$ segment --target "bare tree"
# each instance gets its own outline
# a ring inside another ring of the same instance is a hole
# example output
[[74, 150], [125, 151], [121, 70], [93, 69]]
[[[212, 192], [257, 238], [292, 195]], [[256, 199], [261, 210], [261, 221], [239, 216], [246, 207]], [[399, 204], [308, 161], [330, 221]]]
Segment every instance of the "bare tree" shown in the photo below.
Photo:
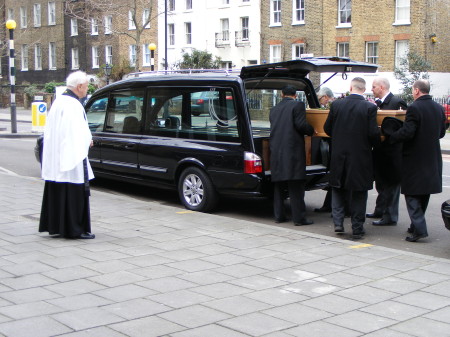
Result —
[[85, 24], [85, 28], [90, 26], [93, 19], [97, 20], [98, 24], [105, 26], [105, 17], [111, 15], [114, 19], [116, 24], [111, 27], [111, 33], [116, 35], [129, 37], [135, 45], [136, 51], [135, 70], [139, 70], [140, 59], [141, 55], [141, 47], [144, 34], [150, 26], [151, 22], [155, 20], [158, 15], [155, 10], [154, 2], [158, 0], [83, 0], [79, 1], [66, 1], [65, 14], [71, 17], [76, 18]]

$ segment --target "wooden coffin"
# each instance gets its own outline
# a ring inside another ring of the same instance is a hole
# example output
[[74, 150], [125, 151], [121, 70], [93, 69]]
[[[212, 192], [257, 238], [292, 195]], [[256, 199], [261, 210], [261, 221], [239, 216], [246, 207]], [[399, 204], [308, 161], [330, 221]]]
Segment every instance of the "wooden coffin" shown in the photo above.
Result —
[[[329, 110], [317, 109], [307, 109], [306, 112], [306, 118], [309, 124], [311, 124], [317, 132], [316, 136], [325, 137], [329, 136], [324, 132], [323, 127], [328, 115]], [[382, 122], [385, 117], [393, 117], [405, 120], [406, 110], [378, 110], [377, 115], [377, 123], [380, 127]]]

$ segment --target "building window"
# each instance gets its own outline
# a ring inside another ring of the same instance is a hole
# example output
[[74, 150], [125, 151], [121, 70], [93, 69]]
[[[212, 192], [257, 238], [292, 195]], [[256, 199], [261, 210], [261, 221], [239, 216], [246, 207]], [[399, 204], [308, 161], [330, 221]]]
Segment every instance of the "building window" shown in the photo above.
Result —
[[42, 49], [41, 44], [35, 44], [35, 70], [42, 70]]
[[222, 19], [220, 20], [221, 22], [222, 36], [222, 40], [225, 41], [229, 41], [229, 20], [227, 17], [226, 19]]
[[106, 47], [105, 45], [105, 63], [112, 65], [112, 47], [111, 45], [107, 45]]
[[168, 24], [168, 36], [169, 42], [168, 44], [172, 46], [175, 45], [175, 33], [174, 24]]
[[128, 13], [129, 22], [128, 27], [129, 30], [133, 30], [136, 29], [136, 26], [134, 18], [133, 20], [134, 12], [130, 10]]
[[303, 0], [293, 0], [293, 24], [304, 24], [305, 20], [305, 1]]
[[409, 52], [409, 40], [399, 40], [395, 42], [395, 66], [396, 68], [400, 68], [402, 64], [401, 63], [402, 59], [406, 59]]
[[72, 61], [72, 69], [79, 69], [79, 53], [78, 48], [73, 48], [71, 49]]
[[8, 20], [14, 20], [14, 9], [12, 8], [8, 8], [8, 12], [7, 14]]
[[105, 16], [104, 27], [105, 25], [105, 34], [107, 35], [112, 34], [112, 15], [108, 15], [110, 16]]
[[51, 70], [55, 70], [57, 69], [56, 64], [56, 46], [55, 42], [50, 42], [49, 45], [49, 69]]
[[78, 23], [76, 18], [71, 18], [71, 36], [77, 36], [78, 34]]
[[168, 3], [168, 10], [171, 11], [175, 11], [175, 0], [169, 0]]
[[143, 19], [143, 25], [146, 29], [150, 28], [150, 9], [144, 9], [143, 12], [143, 16], [142, 21]]
[[150, 45], [148, 44], [144, 44], [142, 48], [143, 48], [143, 66], [150, 66], [151, 64], [151, 53], [148, 47]]
[[347, 42], [343, 42], [341, 43], [337, 43], [337, 50], [336, 52], [338, 57], [349, 57], [349, 43]]
[[98, 35], [99, 30], [98, 23], [98, 19], [94, 18], [93, 18], [91, 20], [91, 35]]
[[299, 59], [302, 57], [302, 54], [305, 54], [305, 45], [304, 43], [301, 43], [297, 44], [293, 44], [292, 47], [292, 60]]
[[352, 1], [350, 0], [338, 0], [339, 5], [338, 12], [339, 12], [338, 17], [338, 25], [341, 26], [347, 27], [351, 26], [351, 17]]
[[27, 28], [27, 11], [26, 7], [20, 7], [20, 24], [21, 28]]
[[281, 62], [281, 45], [270, 45], [270, 63]]
[[21, 70], [23, 71], [27, 71], [28, 69], [28, 45], [24, 44], [21, 48]]
[[366, 62], [374, 64], [378, 64], [378, 42], [366, 42]]
[[242, 36], [242, 40], [248, 40], [249, 38], [249, 17], [241, 17], [241, 24]]
[[41, 25], [41, 4], [37, 3], [33, 5], [33, 15], [34, 27], [40, 27]]
[[56, 23], [56, 7], [55, 2], [48, 2], [48, 25], [55, 25]]
[[410, 0], [396, 0], [395, 7], [395, 24], [410, 24]]
[[186, 8], [186, 10], [191, 10], [192, 8], [192, 0], [185, 0]]
[[192, 27], [190, 22], [185, 22], [185, 33], [186, 43], [187, 45], [191, 45], [192, 43]]
[[271, 0], [270, 3], [270, 25], [273, 26], [281, 26], [281, 0]]
[[92, 68], [99, 68], [100, 66], [99, 49], [99, 47], [97, 46], [92, 46]]
[[129, 45], [129, 57], [130, 65], [132, 66], [136, 66], [136, 45]]
[[221, 2], [225, 5], [229, 5], [230, 1], [229, 3], [229, 0], [224, 0]]

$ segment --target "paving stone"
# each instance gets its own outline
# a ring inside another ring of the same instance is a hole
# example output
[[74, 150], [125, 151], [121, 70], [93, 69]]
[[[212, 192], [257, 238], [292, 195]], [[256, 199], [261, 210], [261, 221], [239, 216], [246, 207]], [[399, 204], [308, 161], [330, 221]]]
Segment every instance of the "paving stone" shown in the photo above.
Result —
[[423, 316], [426, 318], [427, 318], [445, 323], [450, 324], [450, 306], [448, 306], [441, 309], [437, 310]]
[[413, 270], [396, 275], [396, 277], [426, 284], [431, 285], [442, 282], [448, 280], [448, 276], [446, 275], [441, 274], [425, 270], [419, 270], [421, 269], [417, 270]]
[[32, 318], [2, 323], [0, 325], [0, 331], [4, 336], [25, 337], [30, 337], [30, 333], [32, 330], [32, 337], [43, 337], [54, 336], [74, 331], [68, 327], [49, 317], [43, 316], [41, 317], [34, 317]]
[[234, 252], [234, 254], [246, 257], [253, 259], [263, 259], [277, 255], [281, 254], [280, 253], [269, 249], [263, 248], [261, 248], [257, 247], [259, 248], [254, 248], [237, 251]]
[[204, 261], [210, 262], [221, 266], [228, 266], [232, 265], [239, 264], [249, 261], [249, 258], [230, 253], [223, 253], [225, 254], [221, 254], [203, 257], [201, 259]]
[[441, 262], [437, 262], [432, 264], [421, 267], [420, 269], [443, 274], [450, 276], [450, 263]]
[[333, 336], [346, 337], [354, 337], [361, 336], [361, 333], [332, 324], [322, 321], [310, 322], [312, 323], [304, 324], [284, 331], [291, 336], [297, 336], [320, 337], [329, 337]]
[[84, 267], [91, 269], [97, 272], [105, 274], [106, 273], [112, 273], [114, 272], [127, 270], [135, 268], [135, 265], [118, 260], [114, 260], [110, 261], [96, 262], [84, 265]]
[[219, 267], [219, 265], [205, 261], [199, 260], [189, 260], [185, 261], [181, 261], [167, 264], [168, 267], [177, 269], [181, 270], [185, 272], [192, 272], [210, 269], [213, 269]]
[[365, 265], [370, 264], [374, 262], [374, 260], [362, 257], [346, 254], [348, 255], [334, 256], [328, 259], [322, 261], [331, 263], [348, 267], [356, 267]]
[[90, 294], [78, 294], [80, 295], [62, 297], [54, 299], [48, 300], [47, 302], [55, 305], [66, 310], [76, 310], [94, 307], [100, 307], [111, 303], [111, 301], [96, 295]]
[[55, 280], [59, 282], [65, 282], [77, 280], [94, 276], [99, 274], [99, 273], [90, 269], [86, 268], [82, 266], [75, 266], [75, 267], [59, 269], [43, 273], [42, 274]]
[[103, 325], [107, 325], [123, 321], [124, 319], [107, 311], [102, 308], [87, 308], [74, 311], [70, 311], [52, 315], [51, 317], [56, 320], [75, 330], [82, 330], [91, 328]]
[[399, 321], [404, 321], [415, 317], [424, 315], [426, 313], [430, 310], [419, 308], [416, 306], [409, 305], [393, 301], [383, 301], [385, 302], [375, 304], [361, 309], [359, 310], [366, 312], [376, 315], [385, 317]]
[[227, 283], [218, 283], [202, 286], [196, 288], [192, 288], [191, 291], [198, 293], [214, 298], [222, 298], [234, 296], [249, 293], [250, 289], [234, 285]]
[[382, 260], [376, 261], [373, 264], [378, 266], [392, 269], [398, 271], [407, 271], [428, 265], [423, 262], [417, 261], [416, 259], [412, 260], [410, 259], [412, 258], [404, 258], [401, 256], [397, 257], [394, 257]]
[[72, 333], [64, 334], [64, 337], [106, 337], [104, 336], [111, 337], [127, 337], [123, 334], [118, 332], [111, 329], [107, 327], [101, 326], [103, 327], [93, 328]]
[[320, 261], [316, 261], [314, 262], [300, 265], [302, 270], [316, 274], [320, 276], [342, 271], [343, 271], [350, 268], [344, 266], [333, 264], [328, 262]]
[[272, 305], [248, 298], [244, 296], [236, 296], [232, 297], [229, 297], [222, 299], [210, 301], [202, 303], [202, 305], [230, 314], [236, 316], [242, 315], [267, 309], [272, 307]]
[[196, 287], [198, 286], [198, 284], [184, 280], [180, 278], [174, 277], [166, 277], [157, 279], [138, 282], [137, 284], [144, 287], [154, 290], [158, 292], [163, 293]]
[[352, 275], [348, 273], [344, 272], [337, 272], [335, 273], [321, 276], [313, 279], [327, 284], [338, 286], [344, 288], [348, 288], [356, 286], [367, 283], [372, 280], [369, 278], [360, 276]]
[[60, 283], [55, 284], [47, 286], [44, 288], [59, 294], [63, 296], [71, 296], [79, 294], [83, 294], [103, 289], [106, 287], [96, 283], [85, 279], [76, 280]]
[[350, 299], [334, 294], [328, 294], [323, 296], [322, 296], [303, 301], [302, 304], [307, 306], [326, 311], [330, 313], [336, 314], [340, 314], [366, 306], [366, 303]]
[[446, 306], [450, 306], [450, 297], [445, 297], [438, 295], [433, 294], [420, 291], [417, 291], [398, 297], [392, 300], [399, 302], [416, 306], [422, 308], [432, 310], [436, 310], [442, 308]]
[[135, 283], [145, 280], [145, 277], [136, 274], [128, 271], [120, 271], [91, 277], [88, 280], [98, 283], [107, 287], [115, 287], [128, 284]]
[[392, 325], [398, 322], [387, 318], [366, 313], [359, 311], [352, 311], [346, 313], [325, 319], [325, 321], [329, 323], [338, 325], [345, 328], [362, 332], [367, 333], [375, 331]]
[[366, 284], [368, 286], [401, 294], [406, 294], [426, 287], [426, 285], [422, 283], [407, 280], [394, 277], [387, 277], [387, 278], [370, 282]]
[[399, 295], [396, 293], [376, 288], [365, 285], [362, 285], [350, 288], [349, 288], [336, 292], [336, 294], [342, 296], [366, 303], [373, 304], [388, 300]]
[[260, 290], [282, 286], [287, 284], [287, 282], [267, 277], [260, 275], [256, 275], [254, 276], [246, 277], [232, 280], [228, 281], [228, 283], [244, 287], [255, 290]]
[[163, 319], [156, 316], [151, 316], [110, 325], [110, 329], [111, 328], [129, 337], [156, 337], [163, 336], [174, 333], [180, 331], [185, 330], [185, 328], [179, 325]]
[[196, 283], [200, 285], [205, 285], [215, 283], [225, 282], [226, 281], [231, 280], [234, 278], [232, 276], [219, 273], [213, 270], [206, 270], [202, 271], [180, 275], [176, 276], [178, 277], [185, 280]]
[[376, 266], [372, 264], [368, 265], [366, 265], [354, 268], [348, 269], [346, 272], [349, 274], [365, 277], [369, 278], [373, 280], [382, 279], [391, 276], [396, 275], [397, 277], [401, 277], [398, 271], [386, 268]]
[[181, 290], [179, 291], [174, 291], [174, 292], [155, 295], [149, 296], [148, 299], [152, 300], [159, 303], [164, 304], [173, 308], [180, 308], [212, 300], [215, 298], [208, 296], [188, 290]]
[[155, 266], [151, 266], [142, 268], [138, 268], [130, 270], [130, 271], [139, 275], [141, 275], [149, 279], [154, 279], [158, 278], [179, 275], [184, 273], [181, 270], [169, 267], [165, 265], [153, 265]]
[[313, 280], [305, 280], [300, 282], [292, 283], [288, 285], [281, 287], [285, 290], [310, 297], [314, 297], [321, 296], [326, 294], [335, 292], [342, 289], [342, 288], [336, 286], [331, 284], [326, 284], [315, 279]]
[[12, 303], [17, 304], [36, 302], [61, 297], [61, 295], [51, 291], [44, 288], [31, 288], [29, 289], [0, 293], [0, 297]]
[[[295, 262], [299, 265], [307, 264], [312, 262], [319, 261], [326, 259], [327, 257], [323, 255], [311, 253], [303, 251], [298, 251], [298, 248], [296, 251], [290, 252], [287, 253], [279, 256], [280, 258]], [[276, 250], [274, 247], [270, 249]], [[292, 245], [293, 248], [296, 245]]]
[[290, 322], [301, 325], [320, 320], [333, 316], [332, 314], [323, 310], [316, 309], [302, 304], [296, 303], [291, 304], [269, 309], [262, 311], [262, 313]]
[[273, 332], [286, 329], [295, 326], [295, 324], [267, 315], [260, 313], [253, 313], [246, 315], [244, 315], [219, 322], [218, 324], [225, 327], [242, 332], [251, 336], [261, 336]]
[[16, 276], [20, 276], [32, 274], [41, 273], [49, 271], [54, 270], [54, 268], [43, 263], [38, 261], [31, 261], [26, 263], [3, 266], [2, 269], [7, 272]]
[[104, 309], [127, 320], [130, 320], [144, 317], [151, 316], [164, 312], [172, 310], [172, 308], [162, 304], [147, 299], [139, 298], [133, 300], [111, 304], [110, 305], [102, 306], [102, 309]]
[[106, 289], [100, 290], [93, 292], [94, 295], [97, 295], [116, 302], [126, 301], [137, 298], [149, 296], [154, 294], [155, 292], [147, 288], [139, 286], [132, 284], [127, 284], [129, 285], [124, 285]]
[[210, 245], [206, 245], [197, 247], [192, 247], [191, 250], [197, 251], [202, 253], [205, 254], [210, 255], [223, 254], [236, 251], [236, 249], [224, 246], [220, 244], [208, 244]]
[[151, 255], [140, 255], [122, 259], [124, 262], [132, 264], [135, 266], [140, 267], [147, 267], [156, 265], [160, 265], [168, 263], [174, 262], [174, 260], [161, 256], [153, 254], [149, 254]]
[[249, 335], [243, 334], [233, 330], [225, 328], [215, 324], [210, 324], [212, 325], [207, 325], [202, 327], [190, 329], [181, 332], [173, 333], [169, 336], [174, 337], [195, 337], [203, 336], [226, 337], [245, 337]]
[[279, 257], [266, 257], [268, 258], [263, 258], [252, 261], [247, 262], [247, 264], [253, 266], [265, 269], [270, 271], [274, 271], [283, 269], [287, 269], [298, 265], [298, 263], [293, 261], [286, 260]]
[[1, 314], [16, 320], [38, 316], [50, 315], [61, 311], [61, 308], [51, 304], [47, 303], [44, 301], [37, 302], [27, 303], [15, 305], [2, 307], [0, 309], [0, 314]]
[[289, 269], [284, 269], [271, 272], [270, 272], [263, 274], [264, 276], [273, 278], [279, 280], [289, 282], [297, 282], [305, 280], [312, 279], [320, 275], [294, 268], [287, 268]]
[[273, 288], [260, 291], [256, 291], [245, 294], [244, 296], [275, 306], [279, 306], [302, 301], [308, 298], [308, 297], [299, 294], [282, 288]]
[[232, 276], [236, 278], [241, 277], [247, 277], [256, 275], [266, 271], [265, 269], [260, 268], [249, 265], [244, 263], [239, 263], [241, 264], [237, 264], [218, 268], [215, 269], [215, 271], [228, 275]]
[[398, 331], [395, 331], [388, 328], [385, 328], [368, 334], [364, 334], [365, 337], [411, 337], [411, 335], [409, 334], [405, 334]]
[[18, 290], [23, 289], [39, 287], [53, 284], [57, 281], [40, 274], [32, 274], [30, 275], [26, 275], [12, 278], [6, 277], [0, 279], [0, 282], [5, 285], [12, 289]]
[[398, 324], [391, 327], [390, 329], [401, 332], [406, 334], [415, 336], [420, 337], [431, 337], [429, 336], [438, 337], [443, 337], [449, 336], [450, 324], [448, 324], [422, 317], [418, 317]]
[[180, 325], [190, 328], [194, 328], [210, 324], [227, 319], [232, 316], [225, 313], [200, 305], [194, 305], [187, 308], [183, 308], [170, 311], [163, 313], [157, 315], [162, 318]]

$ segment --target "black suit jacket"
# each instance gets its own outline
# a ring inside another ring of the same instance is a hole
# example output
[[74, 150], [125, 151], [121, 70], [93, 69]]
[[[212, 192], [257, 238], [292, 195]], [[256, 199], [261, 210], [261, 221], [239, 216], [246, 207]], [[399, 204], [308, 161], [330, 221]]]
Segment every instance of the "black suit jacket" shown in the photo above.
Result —
[[377, 107], [373, 103], [366, 101], [362, 95], [353, 94], [343, 99], [338, 99], [331, 104], [329, 115], [324, 125], [324, 130], [331, 138], [330, 186], [340, 188], [357, 191], [365, 191], [373, 188], [373, 182], [372, 145], [380, 143], [380, 132], [377, 125], [376, 119]]
[[[386, 141], [373, 149], [373, 154], [375, 177], [375, 182], [381, 181], [385, 183], [396, 184], [400, 184], [401, 176], [401, 157], [402, 143], [392, 144]], [[404, 100], [389, 93], [379, 107], [382, 110], [400, 110], [398, 109], [407, 110], [407, 105]]]
[[270, 110], [270, 116], [271, 131], [270, 136], [270, 147], [271, 153], [270, 157], [271, 167], [271, 179], [273, 182], [293, 180], [301, 180], [306, 178], [306, 160], [304, 136], [314, 134], [314, 129], [306, 120], [306, 116], [305, 103], [287, 97]]
[[402, 193], [408, 195], [422, 195], [442, 192], [442, 158], [439, 138], [445, 137], [445, 116], [443, 108], [441, 105], [433, 101], [431, 95], [424, 95], [416, 99], [408, 108], [405, 119], [404, 126], [390, 136], [389, 141], [393, 143], [403, 142], [402, 159], [403, 163], [402, 167], [401, 188]]

